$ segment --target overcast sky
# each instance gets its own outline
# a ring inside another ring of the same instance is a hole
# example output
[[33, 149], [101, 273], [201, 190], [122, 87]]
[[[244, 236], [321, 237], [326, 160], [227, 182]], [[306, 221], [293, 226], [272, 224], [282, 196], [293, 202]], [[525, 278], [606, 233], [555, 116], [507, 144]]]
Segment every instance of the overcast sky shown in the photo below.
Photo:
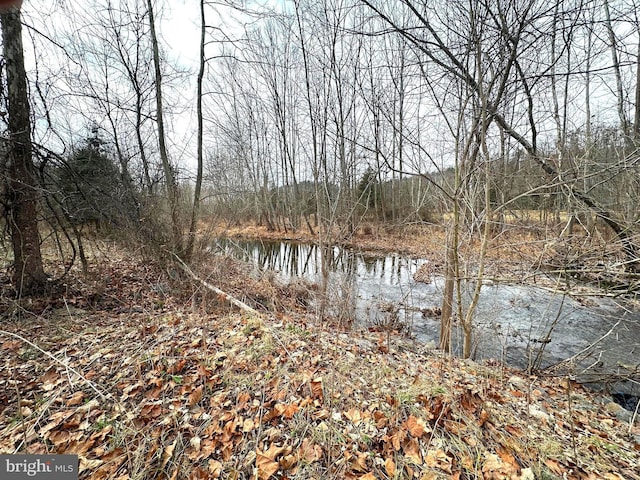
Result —
[[199, 59], [199, 46], [200, 26], [199, 9], [198, 2], [194, 0], [173, 0], [172, 2], [168, 2], [164, 9], [160, 25], [163, 38], [167, 46], [175, 57], [186, 66], [197, 66]]
[[[180, 105], [178, 114], [167, 115], [167, 120], [170, 124], [171, 140], [173, 148], [173, 159], [190, 170], [195, 169], [195, 142], [197, 122], [195, 116], [196, 75], [199, 67], [200, 17], [200, 0], [155, 0], [157, 29], [162, 49], [168, 56], [169, 63], [181, 69], [190, 71], [191, 75], [182, 77], [179, 90], [167, 102]], [[91, 10], [96, 3], [106, 5], [109, 0], [24, 0], [23, 9], [23, 19], [26, 24], [34, 27], [42, 33], [55, 37], [59, 31], [66, 30], [83, 29], [91, 18]], [[213, 35], [218, 38], [222, 35], [236, 38], [242, 35], [246, 19], [239, 12], [228, 7], [209, 5], [205, 11], [209, 41]], [[34, 66], [33, 50], [26, 49], [30, 39], [25, 38], [25, 53], [27, 62]], [[214, 43], [207, 46], [207, 56], [213, 56], [218, 45]], [[52, 55], [64, 55], [59, 48], [51, 47]], [[279, 2], [282, 0], [264, 0], [269, 3]], [[142, 6], [147, 0], [137, 0]], [[26, 31], [22, 34], [26, 36], [34, 33]], [[118, 5], [119, 0], [112, 0], [114, 5]], [[37, 52], [40, 57], [47, 53]]]
[[[170, 62], [191, 71], [191, 76], [181, 78], [179, 88], [170, 92], [168, 101], [181, 107], [181, 112], [167, 115], [171, 129], [172, 160], [192, 170], [195, 163], [195, 137], [196, 133], [195, 108], [195, 75], [198, 67], [200, 24], [199, 0], [156, 0], [157, 6], [158, 31], [164, 51], [168, 53]], [[62, 30], [83, 29], [92, 18], [90, 8], [98, 2], [104, 4], [109, 0], [24, 0], [23, 13], [25, 23], [56, 40], [56, 34]], [[221, 31], [232, 37], [238, 37], [243, 32], [242, 19], [247, 22], [247, 17], [235, 18], [241, 16], [236, 12], [215, 10], [210, 6], [206, 11], [208, 25], [220, 28], [209, 32], [219, 37]], [[616, 119], [616, 110], [610, 101], [613, 82], [605, 82], [599, 87], [594, 80], [592, 87], [592, 114], [603, 122]], [[35, 51], [35, 55], [46, 58], [48, 63], [54, 66], [46, 81], [44, 73], [40, 79], [43, 85], [51, 78], [56, 81], [55, 63], [57, 54], [63, 61], [68, 61], [59, 47], [41, 38], [40, 49]], [[69, 120], [70, 125], [66, 128], [56, 127], [62, 135], [74, 135], [81, 139], [86, 133], [86, 124], [92, 113], [76, 116], [76, 124]], [[54, 99], [57, 115], [71, 117], [65, 102], [78, 100], [70, 95]], [[35, 62], [34, 50], [28, 48], [28, 37], [25, 41], [25, 52], [27, 60], [33, 66]], [[57, 149], [55, 134], [44, 141], [53, 149]], [[281, 0], [263, 0], [271, 5], [287, 5]], [[40, 35], [26, 29], [25, 37]], [[141, 6], [147, 0], [137, 0]], [[214, 54], [213, 50], [208, 50], [208, 56]], [[63, 36], [59, 36], [60, 41], [66, 42]], [[62, 118], [61, 127], [67, 118]], [[119, 0], [112, 0], [116, 5]], [[34, 81], [32, 74], [29, 80]], [[609, 58], [607, 54], [601, 58]]]
[[[170, 63], [182, 69], [187, 69], [194, 74], [184, 78], [179, 93], [181, 99], [171, 98], [171, 102], [182, 104], [180, 116], [168, 117], [167, 121], [172, 125], [173, 158], [192, 171], [195, 164], [195, 149], [193, 148], [196, 122], [193, 113], [195, 106], [195, 76], [199, 63], [200, 17], [199, 0], [156, 0], [158, 8], [156, 13], [157, 29], [163, 50], [168, 55]], [[67, 40], [62, 32], [83, 29], [91, 18], [91, 6], [96, 4], [96, 0], [24, 0], [22, 11], [23, 21], [27, 27], [23, 31], [26, 64], [30, 81], [34, 82], [36, 57], [42, 70], [45, 62], [55, 78], [55, 59], [66, 56], [61, 47]], [[207, 8], [207, 22], [220, 27], [220, 20], [217, 12]], [[50, 134], [46, 137], [50, 147], [56, 150], [63, 148], [60, 144], [57, 148], [56, 136]], [[35, 51], [32, 47], [31, 37], [36, 37], [40, 45]], [[98, 0], [105, 5], [107, 0]], [[81, 137], [83, 132], [77, 132]]]

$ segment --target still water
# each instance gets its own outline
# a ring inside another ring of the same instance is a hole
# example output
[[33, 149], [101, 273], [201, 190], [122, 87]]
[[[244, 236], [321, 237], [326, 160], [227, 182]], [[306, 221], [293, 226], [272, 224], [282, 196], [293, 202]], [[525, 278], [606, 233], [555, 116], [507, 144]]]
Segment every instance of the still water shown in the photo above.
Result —
[[[500, 360], [519, 368], [526, 368], [530, 365], [549, 367], [576, 356], [570, 368], [582, 381], [597, 381], [605, 376], [628, 373], [628, 368], [637, 368], [640, 363], [640, 313], [631, 309], [621, 301], [602, 297], [575, 298], [535, 286], [495, 284], [483, 286], [474, 321], [475, 358]], [[437, 342], [439, 331], [438, 317], [423, 314], [439, 307], [442, 301], [443, 279], [436, 277], [428, 283], [414, 281], [414, 274], [426, 261], [397, 255], [375, 256], [340, 247], [321, 248], [315, 245], [281, 242], [241, 241], [222, 239], [216, 242], [214, 250], [247, 261], [262, 271], [274, 271], [285, 281], [300, 278], [326, 286], [332, 313], [355, 319], [361, 326], [388, 322], [390, 309], [418, 341]], [[626, 381], [624, 387], [615, 384], [612, 388], [640, 394], [640, 386]], [[463, 294], [463, 304], [469, 303], [475, 285], [469, 282]], [[458, 328], [454, 335], [454, 349], [459, 350], [463, 338]]]

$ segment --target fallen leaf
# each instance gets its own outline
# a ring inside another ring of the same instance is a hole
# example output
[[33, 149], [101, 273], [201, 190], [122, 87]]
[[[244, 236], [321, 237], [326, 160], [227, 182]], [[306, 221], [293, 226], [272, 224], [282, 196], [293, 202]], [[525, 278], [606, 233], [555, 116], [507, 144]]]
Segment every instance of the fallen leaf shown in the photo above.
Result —
[[441, 449], [429, 449], [426, 454], [425, 461], [426, 465], [430, 467], [439, 469], [448, 473], [452, 473], [452, 459], [448, 456], [446, 452]]
[[278, 462], [281, 469], [285, 471], [292, 470], [293, 468], [297, 463], [297, 459], [296, 455], [288, 454], [280, 458], [279, 462]]
[[421, 480], [436, 480], [438, 477], [437, 473], [436, 473], [432, 471], [427, 471], [429, 472], [425, 472], [420, 479]]
[[258, 451], [256, 454], [256, 459], [257, 475], [259, 480], [267, 480], [274, 474], [278, 471], [279, 467], [278, 463], [268, 456]]
[[393, 459], [388, 457], [384, 464], [386, 473], [391, 477], [394, 477], [396, 469], [396, 465]]
[[295, 403], [290, 404], [280, 404], [276, 405], [276, 410], [278, 414], [287, 419], [291, 419], [295, 413], [299, 411], [300, 407]]
[[265, 456], [273, 460], [275, 460], [278, 456], [291, 450], [291, 448], [286, 446], [278, 446], [274, 444], [271, 444], [269, 448], [265, 451], [261, 453]]
[[201, 438], [197, 436], [195, 436], [190, 439], [190, 445], [193, 447], [195, 451], [199, 452], [201, 449]]
[[511, 467], [515, 473], [519, 473], [521, 468], [515, 457], [508, 451], [504, 448], [499, 445], [496, 449], [497, 453], [503, 462]]
[[459, 401], [460, 406], [466, 411], [471, 414], [475, 412], [482, 403], [481, 397], [475, 392], [469, 389], [462, 395]]
[[502, 480], [506, 478], [510, 478], [518, 474], [520, 469], [519, 468], [515, 468], [510, 464], [504, 462], [496, 453], [487, 455], [482, 468], [482, 472], [485, 480]]
[[187, 362], [187, 360], [185, 359], [181, 359], [181, 360], [177, 362], [172, 365], [167, 369], [167, 373], [172, 374], [176, 374], [182, 372]]
[[5, 342], [4, 342], [1, 347], [2, 348], [9, 351], [13, 351], [14, 352], [18, 350], [22, 344], [22, 342], [17, 340], [10, 340]]
[[73, 406], [81, 404], [85, 396], [85, 393], [81, 391], [77, 391], [79, 392], [74, 393], [71, 397], [67, 402], [67, 406]]
[[375, 421], [376, 425], [377, 428], [382, 429], [388, 424], [389, 420], [384, 412], [383, 412], [379, 410], [375, 410], [373, 413], [373, 417]]
[[169, 461], [173, 455], [177, 441], [177, 437], [171, 444], [166, 447], [165, 448], [162, 455], [161, 467], [164, 468]]
[[93, 470], [101, 466], [104, 462], [99, 459], [88, 459], [83, 456], [79, 456], [79, 474], [87, 470]]
[[322, 380], [321, 378], [317, 378], [310, 382], [311, 395], [315, 399], [322, 401], [324, 397], [323, 392]]
[[162, 411], [162, 406], [159, 404], [144, 404], [140, 410], [140, 418], [156, 418], [161, 415]]
[[222, 472], [222, 463], [217, 460], [212, 459], [208, 461], [208, 470], [210, 475], [214, 478], [219, 478]]
[[478, 426], [482, 427], [487, 421], [489, 418], [489, 413], [487, 410], [483, 409], [482, 410], [478, 419]]
[[189, 476], [189, 480], [207, 480], [210, 478], [212, 478], [209, 473], [205, 469], [201, 467], [197, 467], [190, 472]]
[[403, 449], [405, 456], [411, 460], [416, 464], [422, 464], [423, 461], [419, 445], [418, 440], [412, 437], [408, 442], [403, 445]]
[[557, 475], [562, 475], [566, 470], [566, 468], [561, 465], [558, 461], [552, 459], [548, 459], [544, 462], [551, 471], [553, 473]]
[[47, 372], [40, 377], [39, 380], [42, 385], [44, 390], [48, 391], [53, 389], [59, 380], [59, 376], [57, 372], [54, 368], [50, 368]]
[[187, 402], [190, 407], [192, 407], [196, 404], [202, 399], [203, 393], [203, 386], [200, 386], [196, 388], [189, 394], [188, 398], [188, 402]]
[[351, 463], [352, 468], [356, 471], [362, 472], [366, 471], [369, 467], [367, 465], [367, 461], [369, 456], [368, 453], [362, 452], [357, 452], [357, 455], [354, 462]]
[[352, 422], [357, 425], [358, 424], [362, 421], [363, 417], [362, 412], [357, 409], [353, 408], [348, 411], [349, 412], [344, 412], [344, 416]]
[[408, 419], [405, 423], [405, 425], [411, 436], [415, 438], [420, 438], [427, 431], [427, 427], [425, 421], [412, 415], [410, 415]]
[[252, 419], [248, 418], [244, 420], [242, 430], [245, 433], [251, 432], [255, 427], [255, 423]]
[[320, 460], [322, 458], [323, 454], [322, 448], [307, 438], [305, 438], [302, 443], [298, 452], [298, 458], [308, 463]]
[[399, 451], [402, 443], [406, 437], [406, 431], [402, 430], [398, 430], [391, 436], [390, 440], [393, 447], [395, 451]]

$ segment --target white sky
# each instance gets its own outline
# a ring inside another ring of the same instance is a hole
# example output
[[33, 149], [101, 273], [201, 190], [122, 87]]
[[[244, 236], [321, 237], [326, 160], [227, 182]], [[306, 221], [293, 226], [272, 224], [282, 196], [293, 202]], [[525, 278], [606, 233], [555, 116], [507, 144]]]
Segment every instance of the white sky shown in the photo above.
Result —
[[198, 65], [199, 57], [200, 23], [199, 1], [195, 0], [174, 0], [166, 6], [162, 12], [163, 16], [160, 23], [160, 31], [166, 47], [170, 49], [171, 54], [182, 64], [189, 67], [194, 67]]

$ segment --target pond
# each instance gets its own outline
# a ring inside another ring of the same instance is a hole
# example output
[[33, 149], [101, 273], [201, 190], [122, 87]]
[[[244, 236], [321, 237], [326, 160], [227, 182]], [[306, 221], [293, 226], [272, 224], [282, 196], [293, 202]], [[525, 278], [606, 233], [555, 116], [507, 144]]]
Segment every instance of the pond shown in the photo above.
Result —
[[[540, 287], [526, 285], [489, 284], [483, 285], [474, 323], [474, 357], [479, 360], [494, 359], [525, 370], [529, 365], [549, 367], [572, 358], [571, 369], [580, 381], [597, 383], [601, 380], [628, 373], [640, 364], [640, 313], [626, 306], [624, 302], [604, 297], [575, 298]], [[284, 281], [302, 278], [325, 286], [332, 315], [353, 318], [361, 325], [385, 324], [391, 315], [401, 321], [418, 341], [435, 344], [439, 335], [438, 309], [442, 300], [443, 278], [434, 277], [429, 283], [417, 282], [413, 276], [426, 261], [397, 255], [376, 256], [336, 246], [323, 249], [315, 245], [284, 242], [240, 241], [221, 239], [215, 243], [215, 251], [227, 254], [251, 263], [258, 269], [275, 271]], [[640, 396], [640, 385], [631, 381], [609, 386], [615, 390]], [[461, 330], [457, 328], [453, 336], [453, 348], [458, 354], [462, 341]], [[465, 285], [463, 303], [470, 301], [474, 285], [471, 281]]]

